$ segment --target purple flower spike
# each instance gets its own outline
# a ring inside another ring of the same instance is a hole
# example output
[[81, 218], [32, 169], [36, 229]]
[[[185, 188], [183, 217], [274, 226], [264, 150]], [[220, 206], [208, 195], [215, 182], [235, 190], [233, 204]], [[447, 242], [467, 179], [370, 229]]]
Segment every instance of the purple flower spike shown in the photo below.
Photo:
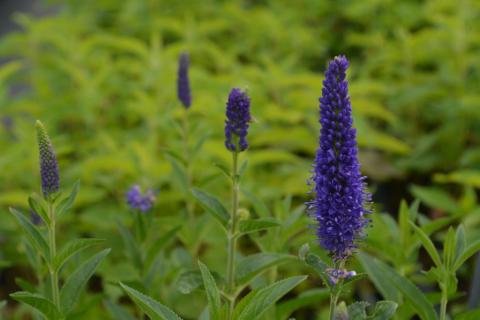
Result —
[[249, 147], [246, 138], [248, 133], [249, 123], [251, 119], [250, 114], [250, 99], [246, 93], [235, 87], [230, 93], [227, 104], [226, 113], [227, 119], [225, 123], [225, 138], [226, 136], [225, 144], [227, 149], [233, 152], [236, 151], [240, 152], [245, 150]]
[[143, 195], [139, 185], [133, 185], [129, 190], [126, 195], [126, 200], [128, 204], [131, 208], [135, 210], [139, 210], [142, 212], [147, 212], [152, 208], [154, 203], [156, 199], [154, 192], [149, 188]]
[[190, 61], [189, 62], [189, 57], [188, 53], [184, 52], [180, 54], [178, 67], [177, 82], [177, 94], [178, 98], [187, 110], [191, 105], [191, 94], [190, 87], [189, 78], [188, 74]]
[[339, 56], [330, 62], [323, 83], [322, 96], [320, 100], [320, 121], [321, 125], [320, 138], [320, 146], [317, 151], [314, 166], [312, 180], [314, 186], [312, 191], [316, 197], [308, 204], [318, 225], [317, 232], [321, 246], [329, 251], [335, 261], [346, 259], [356, 247], [356, 241], [364, 235], [363, 229], [370, 221], [364, 216], [370, 212], [367, 208], [371, 197], [366, 191], [365, 177], [361, 176], [359, 163], [357, 156], [356, 131], [352, 126], [353, 122], [346, 73], [349, 64], [345, 56]]
[[59, 172], [58, 165], [55, 153], [49, 137], [42, 123], [37, 120], [36, 125], [37, 137], [39, 149], [40, 163], [40, 169], [42, 189], [43, 194], [45, 198], [48, 198], [50, 194], [57, 192], [59, 190], [60, 182]]

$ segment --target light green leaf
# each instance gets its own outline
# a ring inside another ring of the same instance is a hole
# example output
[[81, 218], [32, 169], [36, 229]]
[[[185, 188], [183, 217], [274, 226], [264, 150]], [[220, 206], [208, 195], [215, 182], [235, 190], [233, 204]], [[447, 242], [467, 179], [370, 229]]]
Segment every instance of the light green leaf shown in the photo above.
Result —
[[75, 303], [78, 299], [83, 289], [92, 275], [93, 275], [97, 267], [100, 263], [109, 253], [111, 249], [106, 249], [95, 255], [82, 264], [67, 278], [60, 292], [61, 309], [64, 314], [68, 314], [71, 310]]
[[261, 319], [262, 315], [282, 297], [296, 286], [307, 278], [307, 276], [297, 276], [281, 280], [265, 287], [254, 290], [248, 295], [236, 306], [234, 319], [238, 320], [254, 320]]
[[358, 301], [348, 306], [347, 311], [348, 309], [348, 317], [349, 319], [362, 320], [366, 320], [367, 318], [366, 308], [370, 305], [368, 302], [362, 301]]
[[451, 271], [455, 271], [459, 269], [463, 264], [467, 260], [478, 251], [480, 250], [480, 240], [477, 240], [466, 248], [464, 252], [457, 258]]
[[59, 204], [57, 208], [57, 215], [59, 216], [66, 212], [73, 204], [76, 198], [80, 186], [80, 182], [76, 181], [68, 197], [64, 198]]
[[236, 268], [236, 282], [239, 284], [245, 284], [255, 277], [269, 268], [280, 264], [289, 261], [294, 261], [299, 260], [294, 256], [286, 254], [272, 253], [258, 253], [246, 257], [239, 261]]
[[444, 241], [443, 254], [443, 261], [447, 270], [448, 270], [452, 267], [454, 262], [456, 245], [455, 240], [456, 239], [455, 234], [453, 227], [450, 227], [448, 230], [447, 235]]
[[418, 236], [424, 247], [433, 261], [437, 267], [441, 267], [442, 263], [439, 255], [433, 243], [423, 230], [416, 226], [414, 223], [410, 222], [410, 224]]
[[50, 258], [50, 250], [46, 240], [37, 228], [21, 213], [14, 208], [10, 208], [10, 212], [16, 217], [20, 225], [26, 233], [28, 240], [33, 247], [38, 250], [40, 254], [44, 257], [47, 262]]
[[331, 288], [331, 284], [327, 275], [325, 271], [328, 267], [328, 265], [322, 261], [322, 259], [318, 256], [314, 254], [310, 253], [308, 253], [305, 258], [305, 263], [315, 270], [315, 271], [321, 278], [324, 283], [327, 287]]
[[397, 289], [391, 281], [387, 281], [385, 274], [381, 272], [380, 268], [379, 268], [377, 263], [369, 256], [365, 254], [360, 254], [356, 256], [369, 276], [369, 277], [385, 299], [392, 300], [397, 302], [401, 302], [401, 298]]
[[182, 320], [179, 316], [170, 309], [156, 301], [150, 297], [145, 295], [134, 289], [122, 283], [120, 283], [121, 286], [129, 296], [141, 310], [147, 314], [152, 320]]
[[433, 208], [437, 208], [442, 209], [450, 213], [455, 213], [458, 209], [456, 202], [452, 199], [450, 195], [441, 189], [434, 187], [428, 187], [412, 186], [411, 190], [414, 196], [420, 199], [424, 203], [429, 206]]
[[54, 304], [49, 300], [38, 294], [27, 292], [22, 292], [16, 292], [10, 295], [14, 299], [29, 305], [35, 309], [39, 312], [48, 320], [59, 320], [64, 318], [60, 312]]
[[267, 229], [269, 228], [281, 226], [281, 223], [276, 220], [272, 218], [261, 218], [257, 219], [253, 219], [245, 220], [240, 221], [239, 226], [239, 231], [243, 234], [251, 233]]
[[54, 265], [55, 270], [59, 270], [71, 257], [83, 250], [87, 248], [105, 241], [102, 239], [89, 238], [91, 239], [75, 239], [71, 241], [64, 246], [60, 251], [55, 258]]
[[376, 276], [381, 281], [386, 283], [390, 286], [394, 287], [403, 294], [404, 298], [408, 300], [422, 320], [436, 320], [437, 317], [432, 305], [426, 297], [411, 281], [395, 272], [391, 267], [379, 260], [371, 257], [364, 253], [360, 253], [361, 261], [368, 261], [368, 265], [375, 265], [377, 273]]
[[193, 188], [192, 193], [194, 196], [200, 203], [204, 209], [211, 214], [225, 227], [227, 226], [230, 216], [227, 210], [219, 200], [213, 196], [197, 188]]
[[210, 316], [212, 320], [221, 320], [221, 303], [219, 291], [216, 284], [215, 280], [205, 265], [199, 261], [198, 263], [201, 273], [205, 290], [206, 292], [210, 312]]
[[455, 250], [454, 263], [460, 256], [464, 251], [465, 250], [466, 242], [465, 232], [464, 228], [462, 224], [460, 224], [457, 228], [455, 238], [455, 243], [456, 247]]
[[148, 270], [152, 264], [159, 253], [170, 240], [174, 239], [174, 238], [177, 233], [181, 228], [181, 226], [176, 226], [168, 231], [160, 237], [154, 241], [152, 245], [149, 248], [146, 255], [145, 261], [145, 265]]

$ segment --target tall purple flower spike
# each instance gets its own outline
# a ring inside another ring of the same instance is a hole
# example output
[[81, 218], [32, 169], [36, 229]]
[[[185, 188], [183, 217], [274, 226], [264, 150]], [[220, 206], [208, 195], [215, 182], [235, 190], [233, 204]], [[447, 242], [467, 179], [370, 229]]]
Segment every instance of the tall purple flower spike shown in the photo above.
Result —
[[178, 98], [187, 110], [191, 105], [191, 93], [188, 73], [189, 69], [189, 63], [190, 65], [189, 57], [188, 53], [184, 52], [180, 54], [178, 67], [177, 82], [177, 94]]
[[366, 192], [365, 178], [360, 174], [360, 166], [357, 156], [356, 130], [352, 127], [353, 121], [346, 74], [349, 63], [345, 56], [341, 55], [330, 61], [323, 83], [322, 96], [320, 100], [320, 121], [321, 125], [320, 138], [320, 145], [317, 151], [314, 166], [312, 180], [315, 197], [308, 205], [318, 225], [316, 230], [322, 247], [329, 251], [335, 261], [347, 258], [356, 247], [356, 240], [364, 236], [364, 229], [370, 221], [364, 216], [369, 213], [370, 194]]
[[227, 149], [233, 152], [236, 151], [240, 152], [245, 150], [248, 148], [247, 137], [250, 119], [250, 99], [246, 93], [237, 88], [235, 88], [230, 91], [226, 109], [225, 136], [225, 145]]
[[54, 193], [58, 191], [60, 186], [60, 181], [58, 165], [55, 153], [50, 139], [42, 123], [37, 120], [35, 125], [36, 129], [39, 149], [40, 164], [40, 168], [42, 191], [45, 198], [48, 198], [50, 194]]

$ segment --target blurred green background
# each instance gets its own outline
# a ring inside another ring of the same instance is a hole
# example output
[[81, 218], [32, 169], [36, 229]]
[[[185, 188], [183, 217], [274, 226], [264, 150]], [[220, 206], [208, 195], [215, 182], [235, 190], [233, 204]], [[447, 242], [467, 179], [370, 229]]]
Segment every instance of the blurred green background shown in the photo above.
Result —
[[[126, 261], [114, 251], [122, 246], [115, 220], [129, 221], [129, 213], [124, 201], [125, 190], [134, 183], [159, 190], [158, 201], [153, 212], [159, 234], [182, 222], [178, 215], [185, 207], [185, 188], [182, 178], [182, 164], [176, 155], [182, 152], [179, 122], [185, 112], [176, 97], [176, 73], [178, 54], [184, 50], [190, 53], [193, 104], [188, 114], [195, 139], [191, 146], [199, 151], [191, 160], [195, 185], [227, 198], [227, 184], [215, 164], [228, 165], [230, 157], [223, 144], [224, 107], [229, 89], [236, 86], [247, 89], [251, 97], [253, 121], [249, 135], [248, 169], [243, 185], [245, 191], [242, 206], [254, 214], [263, 209], [274, 215], [283, 210], [286, 219], [308, 199], [307, 181], [318, 140], [318, 99], [321, 94], [322, 74], [329, 59], [343, 52], [350, 60], [349, 79], [355, 125], [357, 129], [363, 173], [368, 176], [378, 212], [396, 213], [401, 199], [421, 198], [423, 211], [430, 218], [453, 216], [466, 223], [472, 235], [480, 239], [480, 213], [476, 203], [476, 190], [480, 185], [480, 1], [429, 0], [311, 1], [265, 0], [254, 1], [186, 0], [73, 0], [40, 2], [47, 14], [40, 17], [19, 13], [12, 16], [19, 29], [0, 38], [0, 56], [8, 60], [0, 68], [0, 116], [2, 120], [0, 140], [0, 259], [3, 267], [0, 286], [0, 300], [16, 289], [14, 277], [31, 275], [27, 262], [18, 251], [22, 251], [21, 236], [7, 210], [9, 206], [27, 208], [26, 198], [40, 187], [33, 121], [40, 118], [49, 131], [59, 158], [63, 186], [69, 187], [79, 178], [82, 185], [74, 213], [63, 221], [60, 236], [68, 239], [77, 235], [104, 237], [114, 249], [109, 261], [100, 270], [97, 281], [104, 288], [91, 288], [92, 292], [106, 291], [111, 297], [120, 297], [120, 291], [108, 283], [128, 279], [131, 271]], [[223, 260], [214, 254], [223, 250], [223, 240], [213, 222], [206, 221], [199, 226], [183, 226], [182, 235], [188, 234], [188, 228], [201, 228], [197, 241], [205, 260], [221, 271]], [[278, 250], [294, 253], [303, 242], [316, 242], [307, 227], [309, 218], [300, 213], [296, 227]], [[165, 272], [164, 300], [177, 308], [191, 298], [174, 289], [176, 273]], [[180, 245], [168, 252], [170, 266], [165, 270], [176, 270], [193, 259]], [[182, 315], [192, 317], [201, 310], [194, 302]], [[307, 319], [316, 310], [309, 306], [298, 319]], [[242, 243], [244, 251], [255, 250], [254, 243]], [[321, 283], [310, 280], [309, 286], [318, 287]], [[471, 277], [467, 275], [464, 280], [466, 289]], [[283, 272], [288, 273], [300, 268], [296, 266]], [[88, 299], [93, 304], [98, 298]]]

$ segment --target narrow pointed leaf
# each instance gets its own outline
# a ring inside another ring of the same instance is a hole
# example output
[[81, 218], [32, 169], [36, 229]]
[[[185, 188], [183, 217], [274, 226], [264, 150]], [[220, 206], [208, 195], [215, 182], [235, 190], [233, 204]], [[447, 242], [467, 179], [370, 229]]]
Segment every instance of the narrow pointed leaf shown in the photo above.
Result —
[[251, 233], [256, 232], [270, 228], [275, 227], [281, 226], [281, 223], [276, 220], [272, 218], [260, 218], [258, 219], [254, 219], [244, 220], [240, 221], [239, 226], [239, 231], [243, 234]]
[[30, 243], [34, 248], [38, 250], [41, 255], [49, 262], [50, 256], [50, 250], [46, 240], [40, 232], [25, 216], [14, 208], [10, 208], [11, 213], [14, 215], [25, 232]]
[[281, 298], [300, 283], [305, 280], [308, 276], [297, 276], [281, 280], [265, 287], [253, 291], [245, 297], [245, 301], [242, 303], [243, 300], [240, 302], [235, 311], [235, 320], [255, 320], [260, 319], [267, 310], [271, 307]]
[[117, 222], [118, 228], [122, 237], [127, 253], [130, 257], [134, 264], [137, 269], [140, 270], [143, 268], [143, 261], [142, 254], [140, 250], [137, 245], [136, 241], [131, 233], [124, 225], [119, 222]]
[[458, 258], [455, 262], [453, 267], [453, 271], [455, 271], [459, 269], [463, 264], [467, 260], [478, 251], [480, 250], [480, 240], [477, 240], [467, 247], [465, 250]]
[[150, 297], [145, 295], [134, 289], [122, 283], [120, 283], [121, 286], [129, 296], [141, 310], [147, 314], [152, 320], [182, 320], [177, 314], [167, 307], [156, 301]]
[[104, 303], [105, 306], [112, 318], [112, 319], [119, 320], [135, 320], [135, 318], [131, 315], [121, 306], [109, 300], [105, 300]]
[[210, 318], [213, 320], [221, 320], [221, 303], [219, 291], [214, 278], [208, 269], [204, 264], [199, 261], [198, 263], [201, 273], [205, 290], [207, 297], [210, 313]]
[[236, 268], [236, 282], [239, 284], [246, 284], [255, 277], [269, 268], [280, 264], [289, 261], [296, 261], [298, 260], [295, 256], [286, 254], [272, 253], [258, 253], [246, 257], [239, 261]]
[[441, 267], [442, 263], [439, 255], [433, 243], [423, 230], [416, 226], [414, 223], [410, 222], [410, 224], [418, 236], [422, 244], [437, 267]]
[[455, 249], [454, 264], [456, 260], [457, 261], [460, 256], [464, 251], [465, 250], [466, 242], [465, 231], [463, 225], [459, 225], [457, 228], [455, 238], [455, 243], [456, 247]]
[[41, 205], [34, 197], [30, 196], [28, 199], [29, 205], [32, 211], [33, 211], [40, 216], [47, 226], [48, 225], [50, 224], [50, 218], [49, 218], [47, 213], [43, 207]]
[[75, 239], [71, 241], [64, 246], [57, 255], [54, 262], [54, 269], [58, 270], [72, 257], [76, 254], [85, 249], [92, 246], [100, 243], [104, 241], [103, 239], [97, 239], [92, 238], [88, 239]]
[[196, 199], [200, 202], [201, 206], [206, 210], [225, 227], [227, 226], [230, 216], [227, 210], [220, 201], [213, 196], [205, 192], [195, 188], [192, 189], [192, 193]]
[[38, 294], [27, 292], [17, 292], [10, 295], [14, 299], [29, 305], [35, 309], [39, 312], [48, 320], [57, 320], [64, 319], [62, 315], [55, 305], [49, 300]]
[[111, 249], [106, 249], [95, 255], [82, 264], [68, 277], [60, 292], [61, 309], [64, 314], [68, 314], [71, 310], [78, 299], [80, 295], [88, 281], [94, 273], [96, 269], [100, 263], [109, 253]]
[[57, 215], [59, 216], [66, 212], [73, 204], [76, 198], [80, 186], [80, 182], [76, 181], [69, 196], [65, 198], [59, 203], [57, 211]]

